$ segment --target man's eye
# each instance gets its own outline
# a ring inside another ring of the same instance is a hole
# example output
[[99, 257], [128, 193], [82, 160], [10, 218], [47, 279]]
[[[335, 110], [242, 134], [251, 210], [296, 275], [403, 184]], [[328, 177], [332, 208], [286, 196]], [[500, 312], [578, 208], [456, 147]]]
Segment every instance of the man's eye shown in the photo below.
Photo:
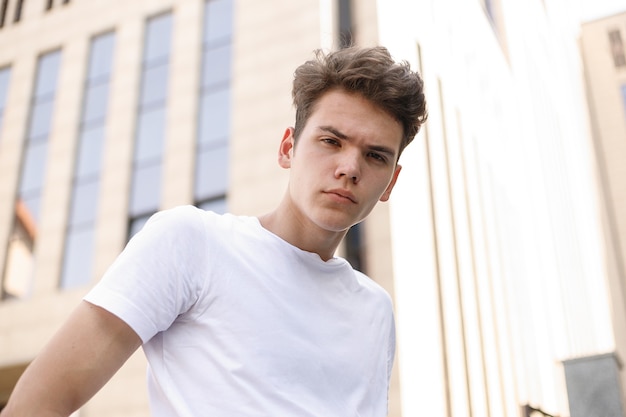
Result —
[[378, 153], [374, 152], [370, 152], [369, 155], [372, 158], [376, 160], [381, 162], [385, 162], [386, 161], [385, 157]]
[[337, 145], [339, 144], [338, 141], [332, 138], [324, 138], [321, 140], [325, 143], [327, 143], [333, 145]]

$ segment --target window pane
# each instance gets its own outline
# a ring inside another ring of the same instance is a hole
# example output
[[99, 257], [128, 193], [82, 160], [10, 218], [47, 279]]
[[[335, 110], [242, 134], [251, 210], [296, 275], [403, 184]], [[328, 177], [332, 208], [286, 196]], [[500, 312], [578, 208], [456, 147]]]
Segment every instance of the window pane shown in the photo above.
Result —
[[51, 120], [52, 117], [53, 101], [47, 100], [43, 102], [35, 103], [32, 109], [29, 138], [39, 138], [47, 136], [50, 130]]
[[130, 215], [133, 217], [144, 213], [156, 211], [159, 205], [160, 197], [161, 171], [161, 163], [156, 165], [137, 167], [135, 168], [134, 177], [130, 202]]
[[20, 194], [23, 194], [41, 189], [43, 184], [47, 150], [47, 142], [30, 143], [26, 151], [26, 155], [24, 161], [24, 166], [22, 170], [22, 174], [20, 188]]
[[202, 67], [203, 69], [201, 85], [204, 87], [211, 85], [228, 82], [230, 80], [231, 70], [231, 48], [230, 44], [228, 44], [218, 48], [206, 50], [203, 56], [203, 62]]
[[73, 230], [68, 234], [67, 238], [61, 283], [61, 288], [70, 288], [84, 285], [90, 282], [92, 266], [93, 246], [94, 242], [93, 235], [93, 228], [89, 227], [84, 229]]
[[223, 214], [227, 212], [227, 202], [225, 198], [219, 198], [221, 199], [212, 200], [204, 202], [199, 204], [199, 208], [208, 211], [212, 211], [219, 214]]
[[149, 62], [157, 59], [166, 57], [169, 53], [170, 48], [171, 28], [171, 14], [165, 14], [151, 19], [148, 23], [146, 32], [146, 48], [144, 62]]
[[215, 149], [202, 151], [197, 156], [196, 176], [195, 181], [196, 187], [194, 196], [196, 200], [202, 200], [226, 193], [228, 180], [228, 149], [226, 146]]
[[41, 97], [52, 93], [55, 91], [60, 59], [60, 51], [55, 51], [44, 55], [40, 58], [39, 67], [36, 82], [35, 97]]
[[31, 193], [20, 196], [21, 199], [29, 216], [32, 217], [31, 218], [37, 227], [39, 221], [41, 198], [41, 193], [37, 192], [35, 193]]
[[224, 41], [230, 38], [232, 34], [232, 0], [209, 0], [205, 3], [206, 5], [204, 20], [204, 30], [203, 39], [205, 42], [212, 43]]
[[161, 108], [157, 108], [147, 112], [143, 112], [139, 115], [136, 147], [135, 154], [135, 162], [141, 162], [160, 158], [163, 154], [163, 149], [165, 117], [165, 109]]
[[10, 71], [10, 68], [4, 68], [0, 70], [0, 113], [2, 113], [2, 109], [6, 106], [6, 102], [8, 91]]
[[143, 106], [156, 103], [164, 103], [166, 99], [167, 95], [168, 67], [167, 63], [150, 68], [146, 68], [143, 74], [143, 77], [141, 91], [140, 105]]
[[98, 201], [99, 181], [90, 181], [88, 182], [75, 184], [69, 221], [70, 226], [83, 225], [95, 222], [97, 210]]
[[129, 236], [129, 240], [138, 232], [140, 231], [149, 219], [153, 213], [152, 213], [136, 218], [132, 221], [130, 225]]
[[80, 146], [77, 164], [77, 170], [75, 174], [77, 178], [82, 178], [93, 175], [99, 174], [102, 161], [102, 154], [104, 126], [95, 126], [97, 127], [81, 131]]
[[198, 139], [201, 144], [214, 143], [221, 140], [227, 140], [230, 132], [230, 91], [227, 89], [209, 93], [203, 96], [200, 103], [199, 128], [199, 137]]
[[103, 121], [106, 115], [109, 83], [104, 83], [99, 85], [89, 86], [85, 94], [85, 105], [83, 119], [83, 123], [86, 124], [96, 121]]
[[114, 33], [111, 32], [94, 38], [90, 55], [88, 80], [93, 80], [110, 74], [112, 64], [114, 41]]

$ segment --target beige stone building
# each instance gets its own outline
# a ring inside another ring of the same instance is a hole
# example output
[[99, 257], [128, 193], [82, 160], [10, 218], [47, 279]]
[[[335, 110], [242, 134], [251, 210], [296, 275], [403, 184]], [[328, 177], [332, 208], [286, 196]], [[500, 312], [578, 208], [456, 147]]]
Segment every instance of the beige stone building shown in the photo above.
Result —
[[[389, 416], [504, 417], [577, 416], [588, 403], [575, 403], [590, 392], [579, 391], [579, 380], [607, 374], [587, 387], [615, 393], [613, 406], [622, 407], [624, 372], [617, 366], [624, 357], [624, 224], [619, 219], [626, 195], [614, 179], [620, 178], [619, 137], [624, 138], [624, 113], [611, 116], [600, 106], [623, 106], [624, 70], [590, 67], [587, 56], [600, 41], [600, 61], [609, 59], [606, 27], [618, 27], [625, 39], [623, 16], [595, 32], [585, 25], [583, 39], [587, 78], [604, 78], [611, 86], [588, 84], [593, 123], [589, 125], [578, 39], [579, 24], [568, 5], [539, 0], [298, 0], [134, 0], [130, 1], [42, 0], [2, 0], [0, 6], [0, 403], [4, 404], [17, 378], [87, 291], [95, 284], [134, 232], [157, 210], [188, 203], [214, 210], [254, 215], [270, 210], [281, 198], [287, 177], [274, 160], [283, 129], [293, 123], [290, 89], [293, 70], [317, 48], [334, 49], [349, 39], [360, 45], [382, 44], [424, 74], [429, 104], [430, 121], [402, 156], [403, 171], [390, 202], [379, 206], [362, 226], [352, 231], [341, 251], [392, 294], [396, 310], [398, 346], [390, 396]], [[145, 360], [139, 351], [78, 414], [82, 417], [149, 416], [145, 383]], [[606, 162], [598, 189], [592, 130]]]

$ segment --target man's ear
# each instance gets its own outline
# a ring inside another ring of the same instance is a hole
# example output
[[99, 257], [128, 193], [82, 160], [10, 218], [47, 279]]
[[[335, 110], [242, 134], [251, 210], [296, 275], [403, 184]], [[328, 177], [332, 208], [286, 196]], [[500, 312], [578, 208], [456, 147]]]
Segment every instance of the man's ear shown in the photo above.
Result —
[[394, 173], [390, 182], [386, 189], [380, 198], [379, 201], [384, 202], [388, 201], [392, 190], [393, 190], [402, 167], [400, 166], [402, 165], [397, 164]]
[[294, 148], [295, 144], [295, 140], [293, 135], [294, 131], [294, 127], [288, 127], [285, 131], [282, 139], [280, 143], [278, 157], [278, 162], [281, 167], [287, 169], [291, 167], [291, 162], [293, 155]]

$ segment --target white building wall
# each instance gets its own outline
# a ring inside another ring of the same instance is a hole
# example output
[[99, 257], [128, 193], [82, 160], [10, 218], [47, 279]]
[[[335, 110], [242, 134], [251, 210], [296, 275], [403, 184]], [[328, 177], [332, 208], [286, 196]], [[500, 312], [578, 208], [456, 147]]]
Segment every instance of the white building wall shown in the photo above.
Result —
[[518, 416], [520, 404], [528, 404], [557, 415], [568, 415], [567, 397], [561, 360], [614, 350], [602, 261], [600, 227], [580, 61], [576, 47], [577, 17], [564, 3], [500, 1], [500, 10], [504, 31], [498, 40], [479, 1], [378, 1], [381, 44], [388, 45], [395, 55], [423, 68], [430, 113], [426, 128], [402, 156], [403, 171], [391, 203], [402, 396], [404, 415]]

